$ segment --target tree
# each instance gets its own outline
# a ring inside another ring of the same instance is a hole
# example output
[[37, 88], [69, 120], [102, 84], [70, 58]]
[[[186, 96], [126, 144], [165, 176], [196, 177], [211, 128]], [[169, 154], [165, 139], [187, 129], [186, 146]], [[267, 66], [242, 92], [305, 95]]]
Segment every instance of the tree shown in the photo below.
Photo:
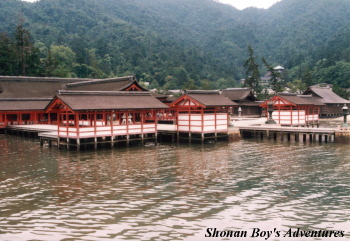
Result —
[[200, 89], [207, 90], [213, 89], [213, 83], [207, 79], [203, 79], [205, 80], [201, 80], [200, 83]]
[[300, 80], [301, 79], [297, 79], [293, 81], [288, 83], [287, 85], [291, 90], [292, 93], [302, 94], [307, 88], [307, 86], [304, 81]]
[[0, 75], [13, 75], [15, 74], [16, 64], [16, 56], [14, 51], [15, 49], [13, 45], [14, 44], [10, 37], [5, 34], [0, 34]]
[[217, 80], [216, 81], [214, 87], [214, 88], [218, 89], [222, 89], [235, 87], [237, 86], [237, 82], [232, 78], [221, 78]]
[[184, 87], [188, 82], [190, 79], [188, 75], [188, 73], [186, 69], [182, 66], [175, 68], [174, 74], [174, 78], [176, 79], [179, 86], [176, 87], [178, 88], [184, 88]]
[[348, 100], [350, 99], [350, 91], [346, 90], [348, 89], [341, 88], [336, 84], [335, 84], [332, 89], [334, 93], [335, 93], [341, 97]]
[[182, 88], [184, 89], [191, 90], [196, 90], [197, 88], [197, 87], [194, 80], [193, 79], [189, 79], [186, 83], [184, 83]]
[[272, 66], [268, 64], [265, 58], [262, 58], [262, 60], [265, 66], [270, 73], [271, 78], [270, 80], [270, 84], [272, 89], [275, 93], [280, 92], [284, 89], [282, 88], [281, 84], [282, 78], [281, 73], [275, 70]]
[[51, 49], [48, 49], [47, 52], [46, 58], [43, 58], [42, 61], [42, 65], [44, 70], [43, 71], [45, 76], [53, 76], [53, 72], [57, 67], [58, 65], [58, 61], [53, 57], [51, 53]]
[[24, 22], [22, 17], [21, 16], [20, 21], [15, 30], [14, 37], [15, 35], [15, 43], [16, 57], [18, 65], [18, 74], [24, 76], [28, 73], [26, 72], [30, 72], [34, 75], [36, 75], [37, 70], [39, 66], [40, 61], [39, 58], [39, 52], [34, 46], [32, 42], [31, 35], [29, 31], [23, 27]]
[[174, 77], [169, 75], [165, 77], [165, 85], [164, 83], [162, 90], [163, 88], [164, 93], [165, 93], [169, 92], [167, 91], [173, 89], [178, 89], [178, 85], [177, 81]]
[[308, 66], [304, 71], [302, 75], [301, 79], [306, 85], [307, 86], [312, 86], [314, 83], [311, 71]]
[[54, 69], [50, 70], [50, 72], [52, 76], [63, 77], [74, 77], [73, 70], [74, 65], [75, 67], [76, 61], [76, 56], [74, 52], [68, 47], [60, 45], [52, 45], [48, 54], [47, 61], [48, 61], [53, 64], [54, 64]]
[[248, 51], [249, 55], [248, 59], [244, 62], [244, 66], [246, 69], [245, 75], [246, 74], [245, 84], [243, 85], [247, 86], [253, 90], [255, 94], [259, 93], [261, 91], [259, 87], [260, 73], [258, 64], [256, 64], [256, 58], [254, 55], [254, 51], [250, 44], [249, 46], [248, 44]]

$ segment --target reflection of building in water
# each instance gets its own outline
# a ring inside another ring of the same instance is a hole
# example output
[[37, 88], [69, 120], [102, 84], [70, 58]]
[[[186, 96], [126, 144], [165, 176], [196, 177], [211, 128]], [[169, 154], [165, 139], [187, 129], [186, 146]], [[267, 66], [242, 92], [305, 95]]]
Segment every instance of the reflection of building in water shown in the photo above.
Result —
[[[57, 163], [57, 183], [54, 188], [54, 194], [58, 196], [60, 202], [64, 202], [77, 199], [82, 196], [87, 196], [92, 195], [99, 199], [105, 195], [113, 195], [129, 193], [130, 190], [139, 191], [150, 188], [145, 184], [158, 177], [159, 173], [159, 154], [157, 150], [153, 148], [136, 148], [122, 148], [115, 152], [112, 150], [93, 152], [59, 152], [59, 157]], [[135, 186], [129, 186], [130, 182]]]
[[208, 147], [202, 146], [192, 146], [181, 148], [176, 148], [176, 153], [178, 168], [178, 179], [184, 181], [189, 183], [187, 184], [199, 184], [207, 182], [226, 179], [229, 174], [228, 170], [229, 170], [230, 151], [224, 143], [223, 143], [221, 147], [216, 146], [215, 148]]
[[4, 138], [3, 139], [0, 135], [0, 148], [1, 152], [0, 156], [6, 154], [10, 153], [9, 152], [9, 148], [8, 139]]

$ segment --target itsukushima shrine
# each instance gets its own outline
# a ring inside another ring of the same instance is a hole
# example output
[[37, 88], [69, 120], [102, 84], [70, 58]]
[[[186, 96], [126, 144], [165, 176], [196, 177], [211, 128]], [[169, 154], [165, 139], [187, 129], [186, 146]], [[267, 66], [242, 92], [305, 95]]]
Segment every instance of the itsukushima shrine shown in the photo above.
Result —
[[[317, 98], [315, 98], [310, 95], [301, 95], [285, 93], [278, 93], [277, 95], [259, 105], [267, 111], [269, 104], [271, 104], [273, 109], [273, 113], [272, 117], [276, 122], [278, 124], [285, 126], [311, 126], [318, 125], [319, 121], [320, 109], [324, 104], [320, 102]], [[267, 112], [265, 113], [267, 117]]]
[[46, 108], [45, 112], [49, 114], [55, 114], [57, 117], [57, 131], [39, 134], [43, 142], [46, 139], [52, 142], [53, 139], [57, 139], [58, 146], [65, 145], [69, 148], [70, 145], [74, 145], [79, 149], [81, 145], [94, 144], [96, 148], [97, 143], [110, 143], [112, 147], [115, 142], [125, 142], [129, 144], [130, 140], [140, 140], [143, 142], [150, 139], [157, 141], [157, 111], [166, 109], [168, 107], [152, 96], [150, 92], [126, 91], [104, 91], [100, 92], [88, 91], [60, 91], [57, 95]]
[[229, 127], [229, 110], [236, 104], [218, 93], [218, 91], [190, 91], [173, 102], [169, 107], [152, 96], [150, 92], [128, 91], [64, 91], [58, 91], [58, 93], [45, 109], [46, 115], [54, 117], [50, 120], [51, 125], [31, 125], [14, 125], [7, 128], [10, 133], [33, 133], [38, 132], [42, 145], [46, 140], [51, 146], [54, 142], [58, 146], [76, 147], [79, 151], [81, 146], [92, 145], [96, 148], [98, 144], [104, 144], [108, 143], [112, 146], [121, 141], [127, 145], [131, 142], [152, 140], [157, 144], [157, 137], [170, 135], [178, 140], [182, 139], [203, 141], [207, 139], [217, 139], [223, 137], [228, 137]]
[[74, 79], [52, 78], [22, 77], [8, 77], [0, 76], [0, 131], [5, 131], [10, 134], [23, 134], [39, 136], [42, 146], [46, 141], [50, 145], [54, 144], [60, 147], [74, 147], [78, 150], [83, 146], [92, 146], [96, 149], [99, 144], [111, 146], [136, 142], [144, 144], [147, 140], [157, 144], [157, 140], [169, 139], [173, 140], [200, 141], [211, 140], [215, 141], [219, 138], [227, 138], [234, 135], [247, 136], [252, 136], [256, 138], [283, 139], [299, 141], [319, 141], [332, 142], [347, 136], [350, 131], [342, 130], [307, 127], [318, 125], [320, 115], [327, 105], [332, 105], [332, 115], [339, 115], [339, 102], [350, 103], [343, 99], [335, 99], [334, 94], [330, 95], [330, 90], [326, 89], [328, 100], [320, 97], [323, 93], [305, 95], [285, 94], [279, 94], [269, 100], [259, 104], [266, 111], [270, 104], [274, 112], [272, 116], [278, 125], [254, 126], [230, 128], [231, 114], [237, 112], [240, 103], [246, 102], [246, 97], [237, 98], [238, 103], [233, 102], [219, 91], [186, 91], [182, 96], [170, 102], [162, 95], [152, 93], [140, 85], [133, 76], [122, 77], [107, 79]]
[[161, 117], [158, 127], [160, 135], [170, 135], [174, 141], [176, 134], [178, 142], [180, 139], [187, 140], [201, 140], [203, 143], [205, 139], [212, 139], [216, 140], [221, 137], [227, 137], [229, 129], [230, 120], [230, 116], [229, 112], [236, 104], [220, 94], [219, 91], [199, 91], [194, 90], [190, 91], [186, 91], [185, 94], [180, 97], [169, 105], [169, 110], [165, 111]]

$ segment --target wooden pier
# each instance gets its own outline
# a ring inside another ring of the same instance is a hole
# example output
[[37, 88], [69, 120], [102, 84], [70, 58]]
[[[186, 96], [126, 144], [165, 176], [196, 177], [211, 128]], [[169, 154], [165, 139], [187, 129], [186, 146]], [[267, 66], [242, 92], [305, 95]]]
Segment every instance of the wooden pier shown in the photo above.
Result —
[[5, 129], [5, 133], [10, 134], [21, 136], [25, 136], [32, 137], [30, 136], [37, 137], [38, 137], [40, 133], [50, 132], [57, 131], [57, 125], [53, 125], [39, 124], [36, 125], [34, 124], [30, 125], [8, 125]]
[[207, 133], [185, 132], [172, 131], [158, 130], [158, 138], [160, 142], [167, 141], [174, 143], [176, 142], [178, 143], [182, 142], [189, 143], [195, 142], [196, 143], [200, 143], [204, 144], [206, 142], [215, 142], [215, 143], [219, 140], [228, 140], [230, 135], [226, 132]]
[[57, 129], [57, 125], [14, 125], [10, 126], [7, 126], [5, 131], [7, 134], [20, 136], [25, 137], [32, 137], [39, 138], [41, 147], [46, 143], [50, 146], [55, 146], [59, 148], [63, 147], [64, 148], [70, 149], [74, 148], [79, 151], [81, 147], [87, 148], [91, 147], [95, 149], [100, 145], [108, 146], [113, 147], [119, 144], [124, 146], [128, 146], [136, 143], [144, 145], [149, 141], [151, 141], [157, 144], [157, 134], [152, 133], [146, 134], [120, 135], [116, 136], [111, 133], [106, 133], [102, 136], [70, 137], [59, 137]]
[[146, 134], [124, 135], [114, 136], [110, 135], [102, 136], [78, 137], [72, 138], [73, 137], [66, 138], [68, 137], [59, 137], [56, 132], [42, 132], [44, 133], [39, 133], [40, 143], [42, 147], [46, 142], [50, 146], [56, 145], [59, 148], [63, 147], [68, 150], [74, 148], [78, 151], [83, 147], [84, 149], [91, 148], [96, 149], [100, 146], [107, 146], [112, 148], [119, 145], [127, 146], [138, 143], [138, 144], [145, 145], [149, 141], [151, 141], [157, 145], [157, 134]]
[[330, 128], [289, 127], [283, 127], [276, 125], [252, 125], [229, 128], [228, 133], [198, 133], [178, 132], [175, 130], [165, 130], [160, 127], [157, 133], [120, 135], [112, 135], [112, 133], [106, 133], [102, 136], [89, 136], [79, 137], [75, 136], [63, 137], [58, 135], [57, 125], [15, 125], [6, 127], [6, 134], [15, 135], [26, 137], [37, 137], [40, 141], [40, 145], [44, 146], [46, 142], [50, 147], [55, 146], [58, 148], [73, 149], [77, 150], [91, 148], [96, 149], [100, 146], [115, 147], [115, 146], [144, 145], [149, 141], [154, 142], [156, 146], [158, 141], [185, 142], [191, 143], [192, 142], [204, 143], [209, 141], [216, 142], [220, 139], [231, 140], [237, 140], [241, 138], [264, 139], [279, 141], [300, 142], [319, 142], [330, 143], [334, 142], [345, 143], [350, 143], [350, 129]]
[[337, 130], [334, 128], [319, 128], [297, 127], [289, 127], [271, 126], [266, 125], [262, 126], [255, 126], [239, 127], [240, 132], [242, 138], [268, 139], [296, 142], [336, 142], [336, 134]]

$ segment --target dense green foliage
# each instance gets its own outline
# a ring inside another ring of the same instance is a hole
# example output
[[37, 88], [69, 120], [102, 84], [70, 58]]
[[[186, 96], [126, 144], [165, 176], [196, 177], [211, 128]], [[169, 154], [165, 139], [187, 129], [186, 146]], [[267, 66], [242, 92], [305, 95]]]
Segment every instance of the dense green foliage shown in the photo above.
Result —
[[[0, 36], [0, 75], [24, 74], [20, 70], [16, 45], [17, 41], [15, 31], [23, 15], [23, 27], [31, 33], [31, 43], [35, 43], [35, 47], [31, 46], [31, 57], [34, 62], [27, 61], [27, 75], [100, 78], [133, 74], [141, 81], [149, 81], [152, 87], [161, 87], [167, 89], [188, 87], [206, 89], [238, 86], [238, 79], [245, 78], [246, 70], [244, 63], [249, 57], [248, 45], [252, 46], [256, 55], [260, 73], [267, 72], [266, 64], [262, 64], [261, 58], [266, 59], [270, 66], [282, 65], [288, 70], [283, 82], [294, 88], [293, 82], [301, 86], [325, 82], [344, 88], [350, 88], [350, 0], [283, 0], [267, 10], [251, 8], [240, 11], [228, 5], [221, 4], [212, 0], [43, 0], [34, 3], [29, 3], [16, 0], [0, 1], [0, 32], [4, 33]], [[38, 63], [36, 56], [41, 59]]]

